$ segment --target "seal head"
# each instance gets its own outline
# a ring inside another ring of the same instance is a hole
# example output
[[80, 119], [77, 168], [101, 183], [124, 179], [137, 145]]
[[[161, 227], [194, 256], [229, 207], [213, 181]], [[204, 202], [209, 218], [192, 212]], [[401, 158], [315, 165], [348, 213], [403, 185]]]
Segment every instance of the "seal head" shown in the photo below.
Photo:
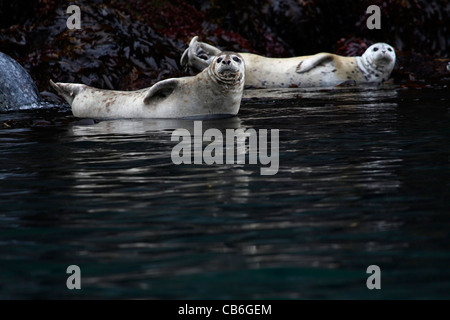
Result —
[[210, 75], [214, 78], [220, 83], [229, 85], [233, 85], [241, 83], [244, 84], [245, 67], [244, 60], [239, 54], [230, 52], [222, 52], [214, 59], [211, 66], [208, 70], [210, 71]]
[[386, 81], [391, 73], [395, 65], [396, 57], [395, 50], [389, 45], [385, 43], [376, 43], [368, 48], [364, 53], [357, 61], [359, 67], [363, 72], [367, 81], [380, 81], [378, 82]]

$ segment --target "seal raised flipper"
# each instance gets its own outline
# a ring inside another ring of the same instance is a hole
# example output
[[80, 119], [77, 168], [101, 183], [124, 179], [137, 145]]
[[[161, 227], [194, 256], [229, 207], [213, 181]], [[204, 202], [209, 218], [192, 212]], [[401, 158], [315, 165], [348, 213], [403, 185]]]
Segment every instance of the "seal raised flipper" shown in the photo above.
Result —
[[150, 104], [153, 99], [160, 98], [164, 98], [170, 95], [178, 86], [180, 81], [179, 79], [171, 78], [172, 79], [167, 79], [159, 82], [153, 85], [148, 91], [144, 99], [144, 103], [146, 104]]
[[307, 72], [324, 62], [328, 60], [329, 60], [333, 59], [333, 55], [328, 53], [318, 53], [320, 54], [313, 55], [313, 56], [301, 61], [297, 66], [296, 71], [298, 73], [302, 73]]
[[201, 71], [208, 67], [216, 56], [222, 52], [213, 46], [202, 42], [198, 42], [198, 35], [192, 38], [188, 47], [184, 52], [180, 60], [181, 66], [187, 69], [192, 68], [197, 71]]
[[215, 56], [219, 55], [221, 52], [219, 49], [213, 46], [203, 42], [200, 42], [198, 43], [199, 49], [198, 53], [200, 54], [200, 58], [205, 59], [212, 62]]

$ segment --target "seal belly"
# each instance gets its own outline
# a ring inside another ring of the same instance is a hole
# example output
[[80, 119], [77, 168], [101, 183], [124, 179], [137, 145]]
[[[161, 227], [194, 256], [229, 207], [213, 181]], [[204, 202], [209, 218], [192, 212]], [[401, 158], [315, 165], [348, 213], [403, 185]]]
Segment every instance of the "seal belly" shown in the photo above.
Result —
[[300, 73], [296, 72], [297, 66], [304, 60], [312, 56], [308, 56], [289, 58], [267, 58], [260, 56], [251, 54], [243, 55], [246, 62], [246, 79], [245, 83], [246, 87], [263, 88], [278, 88], [301, 87], [330, 86], [339, 82], [335, 73], [335, 69], [332, 62], [325, 62], [321, 66], [304, 73]]
[[157, 103], [154, 107], [156, 112], [164, 115], [164, 117], [175, 118], [199, 118], [219, 116], [229, 116], [236, 115], [239, 110], [243, 92], [242, 88], [237, 89], [233, 88], [225, 88], [215, 84], [211, 78], [204, 72], [195, 77], [189, 78], [180, 78], [181, 83], [177, 89], [171, 95]]
[[75, 97], [71, 105], [74, 116], [79, 117], [83, 117], [104, 119], [135, 118], [142, 117], [143, 99], [146, 91], [142, 90], [131, 92], [124, 91], [124, 92], [109, 90], [101, 90], [85, 86]]
[[325, 63], [319, 67], [314, 68], [311, 70], [305, 73], [298, 74], [296, 78], [298, 82], [296, 83], [300, 87], [320, 87], [333, 86], [338, 84], [343, 81], [340, 81], [336, 67], [332, 61]]
[[296, 77], [295, 71], [296, 67], [301, 60], [297, 58], [286, 58], [282, 59], [276, 58], [269, 58], [253, 54], [241, 54], [246, 62], [245, 83], [245, 87], [262, 88], [289, 87], [297, 84], [298, 80]]
[[261, 88], [278, 88], [301, 87], [316, 87], [335, 86], [347, 81], [352, 80], [358, 83], [366, 82], [364, 76], [358, 67], [356, 62], [355, 57], [342, 57], [330, 54], [330, 58], [326, 59], [305, 72], [298, 72], [297, 70], [300, 63], [314, 56], [307, 56], [288, 58], [268, 58], [252, 54], [242, 54], [246, 62], [246, 87]]

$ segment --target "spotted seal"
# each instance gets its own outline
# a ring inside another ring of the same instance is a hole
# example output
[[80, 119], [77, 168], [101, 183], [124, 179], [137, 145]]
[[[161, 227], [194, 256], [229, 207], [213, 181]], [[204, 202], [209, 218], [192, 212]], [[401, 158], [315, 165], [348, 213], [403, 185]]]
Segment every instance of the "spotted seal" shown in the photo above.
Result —
[[[319, 53], [314, 55], [289, 58], [269, 58], [249, 53], [239, 53], [245, 61], [246, 68], [245, 87], [268, 88], [309, 87], [335, 86], [350, 81], [357, 83], [375, 83], [379, 84], [388, 79], [395, 65], [396, 57], [394, 49], [386, 43], [376, 43], [368, 48], [362, 56], [346, 57], [328, 53]], [[198, 37], [194, 37], [180, 59], [182, 66], [198, 70], [202, 70], [208, 66], [220, 50], [211, 45], [198, 41]]]
[[196, 76], [190, 77], [174, 78], [161, 81], [149, 88], [133, 91], [117, 91], [96, 89], [83, 84], [57, 83], [50, 82], [54, 89], [71, 105], [73, 114], [77, 117], [86, 117], [100, 119], [147, 118], [201, 118], [220, 117], [236, 115], [240, 107], [245, 79], [245, 63], [240, 55], [232, 52], [224, 52], [216, 56], [208, 67]]

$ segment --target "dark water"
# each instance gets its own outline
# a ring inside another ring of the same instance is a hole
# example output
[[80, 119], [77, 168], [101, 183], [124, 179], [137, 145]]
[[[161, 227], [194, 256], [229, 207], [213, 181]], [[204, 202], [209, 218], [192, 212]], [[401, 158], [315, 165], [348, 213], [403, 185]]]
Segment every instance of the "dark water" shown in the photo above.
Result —
[[[306, 299], [450, 298], [450, 116], [448, 88], [401, 89], [395, 86], [377, 89], [361, 89], [258, 91], [247, 92], [239, 117], [203, 122], [203, 128], [280, 129], [280, 169], [275, 176], [260, 176], [261, 165], [173, 165], [170, 154], [176, 143], [169, 139], [174, 128], [192, 128], [193, 121], [107, 121], [92, 125], [74, 122], [68, 111], [43, 110], [0, 114], [0, 298], [189, 298], [281, 298]], [[71, 291], [66, 288], [66, 268], [73, 263], [81, 268], [83, 289]], [[381, 269], [381, 290], [367, 290], [368, 265], [378, 265]]]

